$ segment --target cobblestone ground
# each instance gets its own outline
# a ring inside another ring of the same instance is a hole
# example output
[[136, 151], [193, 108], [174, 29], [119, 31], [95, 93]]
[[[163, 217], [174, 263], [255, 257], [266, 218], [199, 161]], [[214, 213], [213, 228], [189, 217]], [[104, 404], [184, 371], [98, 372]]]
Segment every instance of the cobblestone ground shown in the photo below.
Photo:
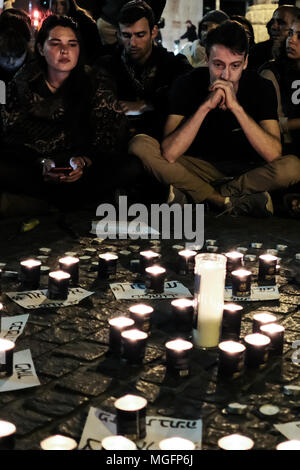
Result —
[[[170, 320], [170, 300], [146, 301], [155, 307], [155, 316], [143, 366], [137, 367], [126, 365], [108, 356], [108, 319], [128, 312], [129, 301], [116, 300], [110, 288], [97, 282], [97, 273], [91, 268], [94, 257], [80, 267], [80, 286], [95, 293], [75, 306], [53, 309], [24, 310], [6, 296], [5, 292], [19, 291], [18, 280], [3, 277], [1, 302], [5, 305], [3, 316], [30, 313], [24, 332], [16, 341], [16, 351], [30, 349], [40, 386], [16, 391], [0, 392], [0, 418], [12, 421], [17, 427], [15, 450], [37, 450], [41, 439], [57, 433], [70, 436], [79, 442], [90, 407], [102, 407], [112, 412], [115, 399], [126, 393], [138, 393], [148, 399], [148, 413], [185, 419], [203, 419], [203, 433], [202, 446], [204, 450], [217, 449], [217, 442], [220, 437], [237, 432], [251, 437], [255, 443], [255, 449], [271, 450], [286, 438], [274, 428], [274, 424], [300, 421], [300, 397], [284, 395], [283, 390], [284, 385], [300, 385], [299, 366], [291, 360], [293, 342], [300, 339], [300, 266], [295, 259], [296, 253], [300, 253], [300, 222], [288, 219], [274, 218], [267, 220], [244, 218], [215, 218], [208, 214], [205, 218], [205, 239], [215, 239], [220, 253], [239, 247], [248, 247], [248, 253], [259, 254], [280, 244], [287, 245], [286, 250], [278, 254], [281, 258], [278, 280], [280, 295], [279, 301], [244, 302], [241, 338], [252, 331], [252, 317], [254, 312], [264, 310], [272, 311], [286, 330], [283, 357], [270, 359], [265, 369], [260, 371], [247, 371], [238, 379], [223, 383], [217, 377], [218, 364], [216, 353], [201, 352], [194, 349], [190, 377], [169, 383], [165, 379], [164, 345], [167, 339], [176, 336]], [[6, 263], [5, 270], [17, 271], [20, 259], [38, 255], [40, 246], [51, 248], [51, 255], [42, 263], [57, 270], [57, 259], [67, 251], [76, 252], [79, 257], [86, 254], [86, 248], [96, 248], [97, 252], [114, 251], [120, 255], [116, 281], [121, 282], [134, 281], [136, 277], [130, 264], [141, 248], [154, 248], [147, 240], [104, 241], [101, 246], [94, 243], [94, 236], [89, 233], [94, 214], [87, 210], [71, 215], [75, 226], [81, 237], [76, 241], [56, 226], [54, 216], [43, 216], [35, 229], [26, 233], [18, 233], [22, 219], [9, 219], [0, 221], [0, 262]], [[175, 253], [173, 244], [181, 245], [182, 240], [162, 241], [156, 247], [162, 254], [162, 263], [167, 269], [167, 279], [180, 281], [193, 292], [194, 284], [193, 275], [180, 276], [174, 267]], [[228, 415], [224, 410], [231, 401], [247, 405], [246, 413], [242, 415]], [[259, 407], [266, 404], [279, 406], [279, 412], [274, 419], [259, 414]], [[261, 250], [251, 249], [251, 241], [264, 243]], [[246, 263], [253, 272], [257, 274], [257, 261]], [[41, 287], [47, 287], [47, 275], [42, 275]], [[125, 250], [130, 254], [119, 254]]]

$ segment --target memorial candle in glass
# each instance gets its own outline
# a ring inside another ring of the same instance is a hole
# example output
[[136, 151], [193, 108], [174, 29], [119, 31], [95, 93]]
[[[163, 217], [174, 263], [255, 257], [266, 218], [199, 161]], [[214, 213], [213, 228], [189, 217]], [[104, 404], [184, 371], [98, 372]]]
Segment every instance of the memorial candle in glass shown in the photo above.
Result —
[[228, 303], [224, 305], [223, 313], [222, 326], [222, 335], [221, 333], [222, 340], [231, 339], [239, 340], [240, 335], [241, 323], [242, 317], [242, 313], [243, 307], [239, 305], [232, 303]]
[[151, 250], [147, 250], [145, 251], [141, 251], [140, 254], [140, 273], [143, 274], [144, 274], [146, 268], [150, 267], [151, 266], [157, 262], [160, 257], [160, 255], [158, 253]]
[[109, 348], [111, 352], [117, 355], [121, 355], [121, 343], [122, 345], [121, 337], [121, 333], [126, 330], [132, 328], [134, 325], [134, 320], [130, 318], [123, 316], [119, 316], [121, 317], [116, 317], [109, 320]]
[[175, 375], [179, 377], [185, 377], [189, 375], [190, 371], [190, 365], [191, 353], [193, 348], [193, 344], [191, 342], [180, 339], [169, 341], [165, 344], [166, 354], [166, 366], [167, 370], [170, 374]]
[[117, 430], [117, 434], [124, 436], [129, 439], [135, 441], [145, 438], [146, 434], [146, 418], [147, 400], [140, 396], [135, 395], [127, 394], [116, 400], [114, 404], [116, 411]]
[[226, 286], [231, 286], [232, 284], [232, 277], [231, 273], [236, 270], [242, 267], [243, 266], [244, 254], [237, 251], [231, 251], [233, 252], [229, 252], [225, 253], [226, 259], [227, 259], [226, 264], [226, 277], [225, 282]]
[[13, 356], [15, 345], [15, 343], [11, 341], [6, 339], [0, 338], [0, 377], [8, 377], [12, 375], [13, 373]]
[[269, 353], [268, 348], [271, 342], [270, 338], [265, 335], [258, 333], [247, 335], [244, 339], [246, 347], [245, 358], [245, 365], [250, 368], [261, 368], [265, 367], [268, 357]]
[[153, 291], [153, 293], [163, 293], [164, 291], [164, 284], [166, 273], [166, 269], [160, 266], [154, 265], [156, 266], [152, 266], [145, 269], [145, 285], [147, 289]]
[[116, 273], [117, 268], [118, 256], [111, 253], [104, 253], [99, 255], [98, 260], [98, 278], [101, 279], [109, 279], [110, 276], [114, 276]]
[[172, 318], [174, 321], [175, 328], [177, 332], [189, 335], [192, 331], [193, 324], [194, 310], [194, 301], [190, 299], [181, 298], [171, 301], [172, 313]]
[[280, 355], [283, 353], [284, 339], [284, 332], [285, 330], [283, 326], [274, 323], [270, 323], [260, 327], [260, 329], [261, 333], [269, 337], [271, 341], [269, 349], [269, 353], [272, 355]]
[[21, 285], [23, 289], [31, 290], [35, 290], [39, 288], [40, 282], [40, 274], [41, 262], [33, 259], [28, 259], [30, 260], [25, 260], [20, 263], [20, 269], [19, 278]]
[[195, 257], [197, 253], [196, 251], [192, 250], [185, 249], [178, 252], [178, 260], [179, 268], [178, 266], [179, 272], [179, 274], [184, 275], [186, 275], [190, 273], [193, 273], [195, 264]]
[[260, 333], [260, 330], [261, 326], [271, 323], [275, 323], [276, 321], [276, 316], [266, 311], [261, 312], [253, 315], [253, 333]]
[[194, 288], [195, 312], [196, 312], [193, 333], [194, 345], [199, 348], [217, 347], [220, 338], [224, 301], [225, 274], [226, 264], [226, 256], [218, 254], [202, 253], [195, 256], [195, 290]]
[[121, 332], [122, 350], [122, 357], [132, 364], [138, 364], [142, 363], [145, 355], [146, 344], [147, 342], [148, 334], [140, 330], [136, 329], [132, 329]]
[[258, 280], [258, 284], [261, 285], [267, 285], [271, 286], [276, 284], [276, 275], [277, 257], [274, 256], [270, 254], [265, 254], [260, 256], [259, 257], [259, 263]]
[[131, 306], [129, 309], [130, 314], [130, 318], [134, 321], [136, 328], [143, 331], [147, 333], [149, 333], [151, 329], [151, 316], [153, 312], [153, 308], [148, 305], [142, 304], [138, 304]]
[[219, 375], [223, 377], [236, 377], [240, 375], [244, 365], [245, 346], [237, 342], [229, 341], [231, 340], [222, 342], [218, 345], [219, 351]]
[[71, 275], [63, 271], [56, 271], [49, 273], [48, 282], [48, 291], [47, 295], [49, 299], [56, 300], [66, 300], [68, 296], [70, 276]]
[[15, 439], [16, 427], [13, 423], [2, 420], [0, 420], [0, 450], [13, 450], [15, 446]]
[[251, 271], [249, 271], [245, 269], [237, 269], [239, 270], [232, 271], [231, 276], [232, 274], [232, 296], [234, 297], [238, 297], [243, 298], [252, 296], [251, 295], [251, 278], [252, 274]]
[[71, 277], [70, 281], [71, 281], [73, 285], [77, 285], [79, 280], [79, 258], [75, 257], [67, 256], [66, 257], [60, 258], [59, 261], [60, 270], [69, 273]]

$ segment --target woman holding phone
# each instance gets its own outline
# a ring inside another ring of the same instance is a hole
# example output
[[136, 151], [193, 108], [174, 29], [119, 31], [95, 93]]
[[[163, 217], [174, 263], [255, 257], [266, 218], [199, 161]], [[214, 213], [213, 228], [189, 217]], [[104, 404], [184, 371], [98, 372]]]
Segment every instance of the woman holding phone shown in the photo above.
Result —
[[51, 15], [44, 22], [37, 35], [35, 47], [37, 62], [35, 67], [30, 67], [15, 77], [8, 87], [6, 105], [2, 107], [2, 151], [0, 159], [0, 176], [1, 190], [29, 195], [46, 199], [59, 207], [67, 207], [95, 195], [99, 189], [118, 187], [131, 172], [132, 160], [127, 167], [127, 120], [112, 93], [101, 85], [101, 79], [93, 75], [83, 64], [81, 53], [81, 39], [77, 24], [70, 18]]

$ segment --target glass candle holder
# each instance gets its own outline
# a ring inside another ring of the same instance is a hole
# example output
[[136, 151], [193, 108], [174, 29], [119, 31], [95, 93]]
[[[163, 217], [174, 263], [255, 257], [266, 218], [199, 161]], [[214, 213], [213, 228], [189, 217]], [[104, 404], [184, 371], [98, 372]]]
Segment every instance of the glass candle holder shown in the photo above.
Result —
[[180, 298], [182, 299], [176, 299], [171, 302], [172, 316], [172, 321], [173, 319], [176, 331], [185, 335], [190, 335], [192, 331], [193, 326], [194, 308], [194, 301], [190, 299]]
[[59, 259], [59, 264], [60, 270], [70, 274], [70, 282], [74, 285], [78, 285], [79, 279], [79, 258], [70, 256], [69, 256], [64, 257]]
[[269, 353], [268, 348], [271, 342], [270, 338], [262, 334], [258, 333], [247, 335], [244, 339], [246, 346], [245, 361], [245, 365], [250, 368], [261, 368], [265, 367], [268, 357]]
[[151, 317], [153, 312], [153, 308], [150, 306], [143, 304], [137, 304], [135, 305], [134, 305], [129, 308], [130, 318], [134, 321], [136, 328], [149, 334], [151, 329]]
[[143, 274], [145, 273], [145, 269], [152, 266], [156, 263], [157, 263], [160, 257], [158, 253], [151, 250], [147, 250], [145, 251], [141, 251], [139, 255], [140, 267], [140, 273]]
[[276, 316], [266, 311], [261, 312], [253, 315], [253, 323], [252, 325], [253, 333], [260, 333], [260, 330], [261, 326], [271, 323], [275, 323], [277, 319]]
[[104, 280], [108, 279], [112, 276], [115, 276], [117, 268], [118, 256], [112, 253], [104, 253], [99, 255], [98, 260], [98, 278]]
[[68, 296], [70, 278], [71, 278], [70, 274], [63, 271], [55, 271], [50, 273], [49, 272], [48, 281], [48, 290], [47, 295], [49, 299], [56, 300], [66, 300]]
[[232, 274], [232, 295], [233, 297], [242, 298], [246, 298], [251, 296], [251, 279], [252, 275], [251, 271], [249, 271], [245, 269], [237, 269], [239, 270], [232, 271], [231, 276]]
[[222, 340], [231, 339], [238, 340], [240, 336], [241, 323], [243, 307], [239, 305], [232, 303], [228, 303], [224, 305], [223, 313], [222, 326], [222, 335], [221, 333]]
[[178, 377], [187, 377], [190, 373], [190, 363], [193, 346], [191, 342], [180, 339], [169, 341], [165, 344], [166, 358], [166, 366], [167, 372]]
[[245, 352], [246, 349], [244, 345], [237, 342], [232, 341], [228, 340], [220, 343], [218, 347], [219, 349], [219, 367], [218, 372], [220, 377], [228, 377], [232, 378], [237, 377], [241, 374], [244, 366]]
[[137, 450], [137, 447], [135, 443], [131, 440], [123, 436], [119, 435], [111, 435], [113, 436], [108, 436], [103, 439], [102, 440], [102, 449], [105, 450], [129, 450]]
[[64, 436], [60, 435], [55, 435], [47, 438], [42, 441], [41, 440], [40, 446], [42, 450], [53, 450], [57, 451], [59, 450], [63, 451], [74, 450], [77, 448], [77, 444], [75, 440], [69, 437]]
[[233, 434], [224, 437], [218, 440], [218, 445], [220, 449], [225, 450], [250, 450], [253, 448], [254, 444], [253, 440], [245, 436], [238, 434]]
[[156, 265], [155, 265], [145, 269], [145, 283], [146, 289], [151, 291], [154, 293], [163, 293], [164, 291], [164, 285], [166, 274], [166, 269], [160, 266]]
[[272, 355], [280, 355], [283, 353], [284, 341], [284, 332], [285, 330], [283, 326], [274, 323], [270, 323], [260, 327], [260, 330], [262, 334], [267, 336], [269, 337], [271, 341], [269, 349], [269, 353]]
[[183, 275], [187, 275], [188, 274], [193, 273], [195, 265], [195, 256], [197, 255], [197, 251], [191, 250], [185, 249], [187, 250], [182, 250], [178, 252], [178, 268], [179, 274]]
[[199, 348], [206, 348], [217, 347], [220, 337], [223, 312], [226, 262], [226, 258], [224, 255], [208, 253], [202, 253], [195, 256], [195, 287], [194, 292], [195, 308], [195, 314], [193, 334], [193, 341], [195, 346]]
[[8, 377], [12, 375], [13, 373], [13, 356], [15, 347], [15, 343], [12, 341], [6, 339], [0, 338], [0, 359], [1, 357], [0, 366], [0, 377]]
[[146, 437], [146, 419], [147, 401], [145, 398], [135, 395], [127, 394], [115, 401], [114, 405], [116, 410], [117, 434], [125, 437], [133, 441], [137, 441]]
[[226, 259], [226, 274], [225, 285], [227, 286], [231, 286], [232, 284], [232, 277], [231, 273], [236, 270], [242, 267], [243, 266], [244, 258], [244, 254], [240, 252], [236, 251], [233, 251], [225, 253]]
[[143, 361], [145, 355], [145, 351], [148, 337], [148, 334], [140, 330], [136, 329], [132, 329], [121, 332], [122, 350], [122, 357], [126, 360], [131, 364], [141, 364]]
[[31, 290], [35, 290], [39, 288], [40, 282], [40, 274], [41, 262], [33, 259], [28, 259], [30, 260], [25, 260], [20, 263], [20, 267], [19, 278], [22, 289]]
[[261, 285], [267, 285], [271, 286], [276, 284], [276, 275], [277, 257], [270, 254], [266, 254], [259, 256], [259, 263], [258, 280], [258, 284]]
[[7, 421], [1, 420], [0, 421], [0, 450], [13, 450], [15, 446], [15, 440], [16, 426], [12, 423]]
[[133, 319], [123, 316], [113, 318], [108, 321], [109, 325], [109, 348], [112, 353], [120, 356], [122, 348], [121, 347], [122, 342], [121, 341], [121, 333], [129, 329], [132, 329], [135, 323]]

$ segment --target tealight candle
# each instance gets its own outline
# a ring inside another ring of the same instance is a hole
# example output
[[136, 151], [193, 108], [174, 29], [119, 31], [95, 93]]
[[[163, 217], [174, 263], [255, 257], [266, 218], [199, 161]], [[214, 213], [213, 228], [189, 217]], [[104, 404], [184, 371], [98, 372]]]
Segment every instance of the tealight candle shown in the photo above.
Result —
[[191, 353], [193, 348], [193, 344], [191, 342], [180, 339], [176, 339], [168, 342], [165, 344], [166, 356], [166, 364], [167, 370], [170, 374], [175, 375], [181, 377], [185, 377], [189, 375], [190, 371], [190, 363]]
[[195, 261], [195, 257], [197, 253], [196, 251], [192, 250], [185, 249], [178, 252], [178, 254], [179, 274], [184, 275], [186, 275], [193, 272], [194, 271]]
[[136, 328], [145, 332], [149, 333], [151, 329], [151, 315], [153, 312], [153, 308], [147, 305], [143, 304], [138, 304], [131, 306], [129, 309], [130, 314], [130, 318], [134, 321]]
[[242, 313], [243, 307], [239, 305], [233, 303], [229, 303], [224, 305], [223, 313], [222, 328], [222, 332], [221, 336], [223, 340], [228, 339], [234, 339], [238, 340], [240, 336], [241, 323], [242, 317]]
[[105, 450], [137, 450], [137, 447], [135, 443], [131, 440], [123, 436], [119, 435], [114, 435], [112, 436], [108, 436], [103, 439], [101, 445], [102, 443], [102, 449]]
[[15, 436], [16, 431], [16, 427], [13, 423], [2, 420], [0, 420], [0, 450], [13, 450], [15, 445], [14, 434]]
[[139, 255], [140, 255], [139, 259], [140, 263], [140, 273], [143, 274], [144, 274], [146, 268], [150, 267], [157, 262], [160, 257], [160, 255], [158, 253], [151, 250], [147, 250], [145, 251], [141, 251]]
[[258, 333], [247, 335], [244, 339], [246, 344], [245, 363], [247, 367], [252, 368], [263, 368], [266, 364], [268, 357], [268, 348], [271, 342], [270, 338], [265, 335]]
[[232, 378], [240, 375], [244, 365], [245, 346], [240, 343], [233, 341], [228, 341], [221, 342], [218, 346], [219, 350], [219, 368], [218, 372], [220, 376], [224, 377], [228, 377]]
[[62, 271], [55, 271], [49, 273], [48, 280], [48, 291], [47, 295], [49, 299], [58, 300], [63, 300], [67, 299], [68, 295], [69, 284], [70, 278], [70, 274]]
[[114, 405], [116, 409], [117, 434], [125, 437], [134, 441], [137, 441], [146, 437], [146, 418], [147, 400], [140, 396], [128, 394], [120, 398], [115, 401]]
[[71, 278], [72, 279], [70, 279], [73, 285], [77, 285], [79, 280], [79, 258], [71, 256], [65, 256], [67, 257], [60, 258], [59, 261], [60, 270], [70, 274]]
[[235, 297], [250, 297], [251, 293], [251, 278], [252, 274], [251, 271], [249, 271], [245, 269], [240, 269], [232, 271], [231, 276], [232, 274], [232, 296]]
[[13, 356], [15, 345], [15, 343], [11, 341], [6, 339], [0, 338], [0, 377], [7, 377], [12, 375], [13, 373]]
[[187, 439], [179, 437], [170, 437], [172, 438], [167, 438], [160, 441], [158, 445], [160, 450], [173, 450], [177, 451], [186, 450], [194, 450], [195, 448], [195, 444], [191, 441]]
[[25, 260], [20, 263], [20, 269], [19, 278], [22, 288], [29, 290], [34, 290], [39, 288], [40, 280], [40, 273], [41, 261], [31, 259]]
[[114, 254], [110, 253], [104, 253], [99, 255], [98, 260], [98, 277], [101, 279], [108, 279], [110, 276], [114, 276], [116, 273], [118, 258], [118, 256]]
[[166, 269], [160, 266], [154, 265], [156, 266], [152, 266], [145, 269], [145, 285], [147, 289], [151, 290], [156, 293], [163, 293], [164, 291], [164, 284], [166, 273]]
[[71, 438], [65, 436], [59, 435], [55, 435], [47, 438], [42, 441], [41, 441], [40, 445], [42, 450], [55, 450], [55, 451], [59, 450], [66, 451], [70, 450], [74, 450], [77, 448], [77, 444], [75, 440]]
[[119, 355], [121, 354], [121, 333], [127, 329], [131, 329], [134, 325], [134, 320], [130, 318], [123, 316], [113, 318], [109, 320], [109, 348], [112, 353]]
[[289, 440], [281, 443], [276, 446], [276, 450], [300, 450], [300, 440]]
[[174, 324], [177, 332], [189, 335], [191, 333], [193, 325], [194, 309], [194, 301], [189, 299], [182, 298], [171, 301], [172, 315], [173, 320], [174, 318]]
[[148, 334], [140, 330], [136, 329], [132, 329], [121, 332], [122, 350], [122, 357], [132, 364], [138, 364], [142, 363], [145, 355], [145, 351], [148, 335]]
[[233, 434], [224, 437], [218, 440], [218, 445], [220, 449], [225, 450], [250, 450], [253, 448], [254, 444], [253, 440], [245, 436], [238, 434]]
[[231, 273], [237, 269], [241, 268], [243, 265], [244, 254], [240, 252], [236, 251], [231, 251], [233, 252], [229, 252], [225, 253], [226, 259], [227, 259], [226, 264], [226, 278], [225, 282], [226, 286], [231, 286], [232, 281], [231, 276], [232, 278]]
[[258, 284], [261, 285], [275, 285], [276, 283], [276, 273], [277, 257], [274, 256], [270, 254], [266, 254], [259, 256], [259, 263], [258, 280]]
[[285, 330], [283, 326], [274, 323], [270, 323], [260, 327], [260, 329], [261, 333], [269, 337], [271, 341], [271, 343], [269, 349], [270, 354], [275, 355], [280, 355], [283, 353], [284, 339], [284, 332]]
[[260, 333], [260, 330], [261, 326], [271, 323], [275, 323], [277, 319], [276, 316], [273, 315], [266, 311], [262, 311], [261, 313], [254, 314], [253, 317], [253, 333]]

